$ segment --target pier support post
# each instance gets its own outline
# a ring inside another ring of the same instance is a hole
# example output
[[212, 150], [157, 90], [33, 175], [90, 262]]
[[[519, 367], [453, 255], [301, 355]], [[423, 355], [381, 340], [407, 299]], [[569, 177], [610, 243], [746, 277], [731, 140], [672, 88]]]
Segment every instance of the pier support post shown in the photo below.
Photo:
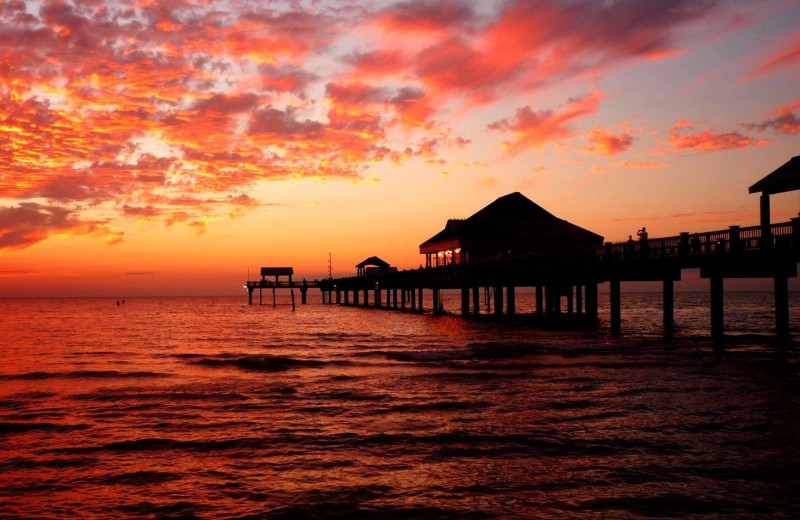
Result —
[[495, 287], [494, 302], [495, 307], [494, 312], [497, 315], [503, 315], [503, 286], [499, 285]]
[[401, 292], [401, 309], [404, 310], [406, 309], [407, 293], [407, 289], [402, 287]]
[[762, 193], [760, 200], [760, 216], [761, 238], [761, 250], [772, 249], [772, 238], [770, 216], [770, 194]]
[[512, 285], [507, 287], [507, 314], [510, 316], [516, 314], [515, 297], [515, 287]]
[[433, 288], [432, 289], [432, 311], [434, 315], [439, 314], [439, 293], [438, 289], [435, 287]]
[[788, 280], [786, 276], [782, 275], [777, 275], [774, 279], [775, 313], [776, 321], [776, 332], [778, 340], [781, 345], [788, 343], [789, 333]]
[[253, 289], [249, 287], [248, 288], [248, 304], [251, 305], [252, 305], [252, 299]]
[[273, 285], [272, 291], [272, 295], [273, 307], [276, 307], [276, 289]]
[[354, 306], [358, 306], [359, 304], [359, 289], [358, 291], [357, 289], [353, 291], [353, 304]]
[[574, 304], [573, 287], [570, 283], [570, 285], [568, 285], [567, 300], [567, 313], [571, 316], [574, 312]]
[[417, 311], [416, 310], [416, 290], [412, 287], [409, 291], [410, 308], [411, 312]]
[[469, 295], [469, 287], [463, 287], [460, 289], [461, 293], [461, 316], [465, 316], [469, 315], [470, 308]]
[[544, 288], [544, 310], [547, 315], [550, 315], [554, 313], [553, 296], [553, 289], [551, 285], [546, 285]]
[[663, 320], [664, 332], [666, 336], [671, 337], [674, 326], [674, 286], [672, 278], [665, 278], [663, 281]]
[[393, 309], [397, 309], [398, 305], [397, 296], [398, 290], [399, 289], [396, 288], [392, 289], [392, 307]]
[[711, 302], [711, 330], [712, 338], [716, 344], [720, 342], [724, 339], [724, 321], [723, 298], [723, 276], [715, 275], [710, 278]]
[[368, 307], [369, 305], [369, 289], [364, 289], [363, 292], [363, 305], [364, 307]]
[[473, 312], [476, 316], [480, 314], [480, 287], [475, 285], [472, 289], [473, 308]]
[[543, 298], [543, 289], [541, 285], [536, 285], [536, 314], [540, 316], [543, 312], [544, 305]]
[[586, 292], [586, 312], [590, 319], [596, 321], [598, 318], [598, 291], [596, 282], [591, 282], [586, 284], [585, 288]]
[[301, 287], [300, 291], [301, 293], [301, 303], [303, 304], [307, 304], [307, 287]]
[[294, 311], [296, 310], [295, 301], [295, 296], [294, 289], [293, 287], [290, 291], [291, 293], [292, 311]]
[[611, 330], [613, 335], [619, 335], [621, 331], [621, 296], [620, 279], [610, 279], [610, 310]]
[[422, 313], [424, 312], [423, 301], [423, 291], [424, 291], [423, 287], [419, 287], [418, 290], [418, 310], [421, 314]]

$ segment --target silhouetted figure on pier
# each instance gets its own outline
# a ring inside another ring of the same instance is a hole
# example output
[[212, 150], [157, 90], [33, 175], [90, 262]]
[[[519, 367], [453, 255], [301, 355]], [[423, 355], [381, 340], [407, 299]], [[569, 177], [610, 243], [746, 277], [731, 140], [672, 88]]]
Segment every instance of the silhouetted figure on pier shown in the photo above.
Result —
[[633, 239], [632, 240], [632, 235], [629, 235], [625, 250], [625, 259], [628, 260], [632, 259], [634, 255], [635, 251], [635, 243]]
[[648, 234], [645, 226], [642, 229], [637, 231], [637, 235], [640, 241], [640, 252], [642, 258], [646, 258], [649, 256], [648, 241]]

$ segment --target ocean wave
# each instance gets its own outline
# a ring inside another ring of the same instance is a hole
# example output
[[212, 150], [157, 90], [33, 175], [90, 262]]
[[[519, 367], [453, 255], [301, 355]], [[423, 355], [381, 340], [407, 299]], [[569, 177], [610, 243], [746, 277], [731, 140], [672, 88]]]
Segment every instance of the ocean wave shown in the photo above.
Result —
[[89, 379], [96, 378], [100, 379], [137, 378], [146, 378], [167, 377], [169, 374], [147, 371], [142, 371], [124, 372], [112, 370], [75, 370], [77, 371], [59, 372], [46, 372], [40, 371], [17, 374], [6, 374], [0, 375], [0, 379], [13, 380], [40, 380], [66, 378], [67, 379]]
[[643, 495], [594, 498], [580, 502], [573, 509], [606, 514], [613, 511], [621, 512], [650, 517], [680, 517], [688, 515], [707, 515], [730, 510], [731, 504], [726, 501], [718, 499], [711, 500], [681, 493], [672, 492], [648, 496]]
[[155, 471], [141, 470], [143, 471], [128, 472], [108, 475], [97, 479], [97, 483], [101, 485], [118, 485], [143, 486], [162, 483], [180, 479], [184, 477], [177, 473], [171, 472]]
[[286, 506], [273, 509], [263, 516], [249, 516], [242, 517], [237, 520], [254, 520], [258, 518], [268, 518], [272, 520], [293, 519], [302, 518], [308, 520], [317, 520], [339, 518], [345, 518], [359, 520], [390, 520], [397, 519], [408, 520], [425, 519], [440, 520], [444, 519], [461, 520], [479, 520], [497, 518], [494, 514], [480, 511], [438, 507], [421, 504], [417, 505], [401, 505], [395, 506], [366, 504], [358, 501], [345, 501], [337, 499], [334, 500], [309, 503], [296, 503], [290, 506]]
[[204, 357], [194, 360], [192, 363], [210, 367], [234, 367], [249, 371], [272, 372], [277, 372], [286, 371], [295, 368], [321, 368], [331, 363], [318, 360], [310, 359], [302, 359], [285, 356], [261, 355], [251, 355], [239, 356], [223, 355], [225, 356], [208, 357]]
[[42, 422], [0, 422], [0, 434], [24, 433], [35, 432], [50, 432], [54, 433], [67, 432], [78, 430], [84, 430], [90, 428], [90, 425], [81, 423], [75, 424], [62, 424]]

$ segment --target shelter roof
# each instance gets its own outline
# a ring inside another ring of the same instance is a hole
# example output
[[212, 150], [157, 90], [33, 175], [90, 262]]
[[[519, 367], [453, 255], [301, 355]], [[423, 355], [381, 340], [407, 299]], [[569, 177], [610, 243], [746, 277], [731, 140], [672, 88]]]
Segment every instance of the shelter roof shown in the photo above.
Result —
[[766, 195], [786, 192], [800, 189], [800, 156], [796, 156], [754, 184], [749, 189], [749, 193], [754, 193], [761, 192]]
[[261, 276], [280, 276], [293, 275], [293, 267], [261, 267]]
[[390, 264], [376, 256], [371, 256], [355, 266], [355, 267], [360, 268], [367, 266], [375, 266], [385, 268], [389, 268]]
[[424, 253], [438, 245], [453, 247], [488, 245], [492, 246], [504, 243], [523, 243], [577, 241], [602, 242], [603, 237], [566, 221], [556, 217], [520, 193], [516, 192], [499, 198], [465, 220], [448, 220], [444, 229], [420, 245], [420, 250]]

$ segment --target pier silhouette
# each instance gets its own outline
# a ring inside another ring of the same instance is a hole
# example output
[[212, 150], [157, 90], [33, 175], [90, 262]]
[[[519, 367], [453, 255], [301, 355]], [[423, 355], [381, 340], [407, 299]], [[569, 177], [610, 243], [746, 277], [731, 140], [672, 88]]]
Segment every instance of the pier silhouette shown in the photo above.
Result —
[[[596, 325], [598, 316], [598, 284], [610, 283], [610, 329], [615, 334], [621, 331], [621, 282], [653, 281], [662, 283], [664, 332], [671, 335], [674, 323], [674, 282], [680, 281], [683, 270], [699, 269], [701, 278], [710, 279], [711, 335], [716, 342], [724, 339], [723, 287], [725, 278], [768, 278], [773, 280], [775, 301], [775, 331], [781, 343], [789, 341], [788, 277], [797, 277], [797, 264], [800, 259], [800, 217], [776, 224], [770, 223], [769, 198], [772, 194], [800, 189], [800, 159], [799, 155], [751, 187], [750, 193], [761, 193], [761, 224], [750, 227], [731, 226], [726, 229], [693, 233], [686, 232], [670, 237], [632, 239], [622, 242], [604, 242], [602, 237], [555, 217], [519, 193], [507, 194], [466, 220], [448, 220], [445, 229], [420, 245], [420, 253], [427, 255], [425, 267], [403, 271], [359, 269], [358, 276], [317, 280], [312, 286], [321, 289], [324, 303], [409, 311], [442, 313], [441, 290], [461, 290], [460, 314], [465, 317], [492, 316], [499, 319], [516, 316], [516, 290], [523, 287], [536, 288], [536, 316]], [[431, 293], [431, 302], [427, 309], [423, 298], [425, 289]], [[481, 293], [488, 313], [481, 313]], [[258, 287], [248, 282], [252, 302], [252, 288]]]

